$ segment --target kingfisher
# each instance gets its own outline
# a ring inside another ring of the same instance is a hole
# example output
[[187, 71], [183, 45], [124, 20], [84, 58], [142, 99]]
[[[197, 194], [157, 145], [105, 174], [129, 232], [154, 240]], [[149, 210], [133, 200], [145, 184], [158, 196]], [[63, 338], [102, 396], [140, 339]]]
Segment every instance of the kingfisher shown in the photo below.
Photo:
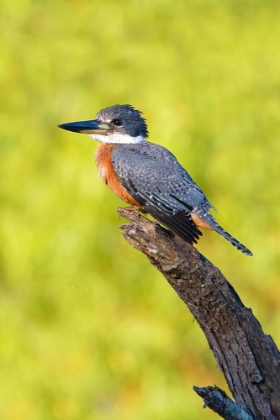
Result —
[[240, 251], [249, 256], [253, 255], [251, 251], [221, 227], [209, 211], [214, 208], [210, 203], [201, 189], [178, 161], [172, 153], [162, 146], [146, 141], [149, 135], [146, 121], [139, 110], [128, 104], [121, 105], [117, 104], [106, 108], [98, 112], [95, 119], [86, 121], [73, 122], [61, 124], [57, 127], [74, 132], [86, 134], [100, 143], [95, 152], [94, 156], [99, 175], [105, 184], [123, 201], [137, 207], [141, 212], [148, 213], [156, 220], [190, 244], [196, 243], [202, 234], [200, 228], [216, 231]]

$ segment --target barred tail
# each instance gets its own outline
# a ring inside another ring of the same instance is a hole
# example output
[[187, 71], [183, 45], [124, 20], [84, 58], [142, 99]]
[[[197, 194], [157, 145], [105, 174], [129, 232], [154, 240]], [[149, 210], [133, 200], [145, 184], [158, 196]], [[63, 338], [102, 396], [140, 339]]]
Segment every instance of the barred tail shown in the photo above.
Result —
[[253, 256], [253, 253], [246, 247], [221, 227], [216, 221], [209, 213], [205, 214], [198, 213], [202, 220], [203, 220], [209, 224], [216, 232], [220, 234], [227, 240], [235, 247], [240, 251], [245, 254], [249, 256]]
[[236, 239], [232, 236], [216, 223], [215, 222], [214, 230], [220, 234], [226, 239], [235, 247], [240, 251], [245, 254], [249, 256], [253, 256], [253, 253], [246, 247]]

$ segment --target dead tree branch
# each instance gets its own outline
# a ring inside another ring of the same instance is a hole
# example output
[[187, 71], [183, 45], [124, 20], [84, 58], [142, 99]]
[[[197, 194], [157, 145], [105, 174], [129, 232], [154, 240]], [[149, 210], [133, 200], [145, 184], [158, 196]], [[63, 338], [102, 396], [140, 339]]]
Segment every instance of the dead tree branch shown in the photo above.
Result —
[[274, 342], [270, 336], [264, 334], [260, 324], [250, 309], [244, 306], [238, 295], [219, 270], [193, 247], [189, 245], [168, 231], [143, 217], [133, 208], [119, 208], [118, 211], [121, 216], [129, 220], [129, 224], [124, 224], [120, 227], [125, 238], [132, 246], [145, 254], [153, 265], [161, 272], [179, 296], [186, 304], [203, 331], [213, 352], [218, 364], [226, 379], [229, 388], [238, 406], [242, 408], [256, 420], [280, 420], [280, 354]]
[[194, 386], [193, 388], [196, 393], [203, 398], [204, 402], [204, 407], [208, 407], [218, 414], [226, 420], [253, 420], [253, 417], [246, 411], [231, 400], [222, 390], [217, 387], [213, 387], [209, 386], [207, 387], [201, 388]]

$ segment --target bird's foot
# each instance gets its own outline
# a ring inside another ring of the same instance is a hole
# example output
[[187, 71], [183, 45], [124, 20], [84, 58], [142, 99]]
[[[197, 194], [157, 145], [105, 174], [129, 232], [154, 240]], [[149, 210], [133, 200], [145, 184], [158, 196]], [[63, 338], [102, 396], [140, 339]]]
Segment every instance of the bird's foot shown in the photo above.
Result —
[[[139, 219], [141, 215], [141, 209], [140, 211], [139, 207], [132, 205], [132, 206], [125, 208], [125, 209], [133, 211], [137, 211]], [[119, 221], [121, 217], [121, 216], [119, 213]]]

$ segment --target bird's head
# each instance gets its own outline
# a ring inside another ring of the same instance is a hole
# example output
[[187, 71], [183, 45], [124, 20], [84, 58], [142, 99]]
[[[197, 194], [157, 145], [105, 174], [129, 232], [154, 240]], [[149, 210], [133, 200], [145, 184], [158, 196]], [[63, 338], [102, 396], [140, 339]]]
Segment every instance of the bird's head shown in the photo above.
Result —
[[126, 104], [127, 105], [115, 105], [104, 109], [98, 112], [94, 120], [76, 122], [61, 124], [59, 126], [60, 128], [75, 132], [87, 134], [93, 139], [106, 143], [137, 143], [145, 140], [148, 136], [148, 131], [145, 119], [141, 116], [141, 112], [137, 110], [130, 105]]

